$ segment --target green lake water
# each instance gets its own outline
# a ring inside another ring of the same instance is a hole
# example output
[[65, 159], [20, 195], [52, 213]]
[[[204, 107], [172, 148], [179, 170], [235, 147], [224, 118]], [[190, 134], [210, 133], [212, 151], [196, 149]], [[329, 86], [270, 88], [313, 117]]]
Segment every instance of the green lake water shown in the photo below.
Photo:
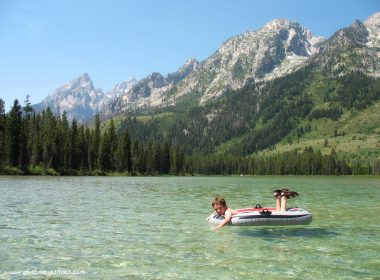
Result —
[[[380, 177], [286, 177], [268, 176], [264, 177], [0, 177], [0, 279], [380, 279]], [[298, 206], [313, 213], [313, 222], [308, 226], [268, 227], [225, 227], [215, 234], [205, 219], [212, 211], [210, 203], [216, 194], [224, 195], [231, 208], [244, 208], [259, 203], [264, 206], [274, 206], [272, 189], [289, 188], [300, 193], [299, 198], [288, 200], [288, 206]]]

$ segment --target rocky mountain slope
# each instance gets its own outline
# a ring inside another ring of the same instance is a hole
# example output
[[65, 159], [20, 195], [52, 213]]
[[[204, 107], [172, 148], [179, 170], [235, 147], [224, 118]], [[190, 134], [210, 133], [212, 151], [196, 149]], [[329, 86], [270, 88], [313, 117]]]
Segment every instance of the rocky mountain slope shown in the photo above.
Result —
[[60, 115], [64, 112], [66, 112], [68, 120], [70, 121], [75, 118], [78, 122], [83, 123], [91, 119], [96, 114], [100, 113], [107, 104], [114, 101], [119, 96], [129, 91], [136, 81], [133, 77], [115, 86], [114, 89], [106, 94], [105, 95], [101, 89], [95, 89], [95, 88], [91, 79], [87, 73], [69, 82], [56, 90], [53, 94], [48, 96], [42, 102], [32, 106], [38, 113], [49, 107], [55, 115]]
[[105, 108], [109, 114], [117, 115], [123, 112], [132, 111], [139, 108], [168, 106], [173, 105], [182, 97], [192, 93], [201, 93], [200, 104], [212, 98], [219, 96], [225, 92], [226, 88], [238, 89], [245, 85], [248, 80], [270, 80], [291, 73], [300, 67], [313, 55], [318, 52], [319, 46], [325, 39], [314, 36], [309, 30], [297, 23], [284, 19], [278, 19], [272, 21], [259, 30], [254, 32], [250, 31], [238, 36], [228, 39], [212, 56], [200, 63], [193, 59], [188, 61], [181, 69], [165, 78], [158, 73], [154, 73], [141, 81], [132, 89], [113, 103], [110, 108]]
[[87, 73], [58, 89], [39, 104], [33, 105], [35, 109], [40, 110], [49, 106], [56, 114], [60, 114], [65, 110], [70, 119], [75, 118], [79, 121], [84, 122], [91, 118], [94, 114], [100, 113], [108, 117], [146, 109], [156, 109], [175, 106], [185, 99], [191, 99], [197, 104], [202, 106], [208, 102], [223, 95], [225, 92], [236, 91], [253, 82], [265, 83], [284, 76], [291, 74], [304, 67], [313, 67], [328, 72], [339, 78], [355, 70], [374, 77], [380, 76], [380, 13], [376, 13], [368, 18], [364, 23], [356, 21], [350, 26], [338, 31], [328, 40], [313, 35], [309, 30], [298, 23], [283, 19], [277, 19], [270, 22], [257, 31], [249, 31], [231, 38], [224, 42], [216, 52], [204, 61], [199, 62], [195, 59], [190, 59], [177, 71], [166, 76], [156, 72], [139, 81], [131, 79], [115, 86], [113, 90], [105, 94], [99, 89], [95, 89]]
[[[193, 86], [205, 86], [196, 96], [191, 96], [191, 91], [184, 95], [198, 98], [195, 103], [193, 98], [177, 98], [175, 106], [163, 107], [156, 111], [152, 110], [145, 112], [141, 110], [126, 115], [116, 121], [120, 130], [127, 128], [132, 137], [142, 141], [150, 139], [161, 141], [168, 138], [173, 144], [182, 145], [188, 154], [222, 154], [246, 156], [263, 150], [272, 151], [277, 146], [302, 149], [303, 138], [308, 140], [303, 143], [317, 143], [313, 147], [326, 149], [337, 148], [336, 153], [344, 152], [362, 159], [376, 158], [380, 153], [378, 148], [380, 125], [378, 116], [375, 112], [380, 98], [380, 60], [378, 43], [379, 39], [379, 26], [380, 12], [370, 17], [364, 24], [358, 21], [349, 26], [338, 31], [327, 40], [318, 43], [319, 51], [306, 58], [307, 49], [302, 47], [292, 50], [305, 55], [304, 62], [295, 65], [296, 70], [291, 73], [275, 78], [276, 69], [284, 69], [286, 63], [278, 63], [258, 64], [250, 68], [252, 75], [246, 79], [243, 86], [234, 88], [230, 83], [224, 87], [225, 93], [219, 94], [210, 87], [218, 75], [224, 76], [224, 82], [232, 72], [221, 71], [231, 64], [220, 62], [217, 57], [229, 57], [220, 54], [222, 48], [207, 60], [201, 63], [197, 69], [176, 86], [178, 95], [182, 85], [190, 85], [189, 80], [194, 81]], [[209, 76], [204, 70], [206, 66], [214, 74]], [[199, 84], [201, 73], [205, 76], [203, 83]], [[218, 67], [210, 67], [215, 61], [219, 61]], [[232, 42], [228, 41], [222, 45], [228, 45], [238, 38], [231, 38]], [[361, 147], [366, 147], [366, 154], [362, 154]], [[345, 149], [341, 148], [344, 139]], [[272, 69], [266, 73], [264, 69]], [[350, 145], [350, 141], [356, 145]]]
[[120, 96], [125, 95], [133, 86], [137, 84], [137, 80], [133, 77], [132, 77], [114, 86], [114, 88], [105, 95], [106, 101], [105, 99], [104, 103], [108, 103], [112, 102]]
[[357, 20], [350, 26], [337, 31], [331, 38], [322, 45], [319, 53], [311, 59], [310, 64], [314, 64], [326, 71], [331, 71], [334, 76], [343, 76], [350, 72], [358, 71], [371, 76], [376, 77], [380, 76], [380, 13], [376, 13], [366, 20], [364, 24]]
[[165, 77], [157, 72], [153, 73], [147, 77], [141, 80], [114, 100], [104, 107], [103, 113], [109, 116], [117, 115], [123, 112], [130, 111], [137, 108], [157, 107], [165, 104], [165, 98], [173, 88], [187, 77], [198, 68], [199, 62], [195, 59], [189, 59], [178, 71], [169, 74]]
[[78, 122], [89, 120], [94, 114], [98, 113], [105, 96], [101, 89], [95, 89], [92, 81], [87, 73], [86, 73], [81, 76], [71, 81], [58, 89], [51, 95], [50, 95], [41, 102], [32, 106], [37, 111], [41, 111], [49, 107], [55, 115], [60, 115], [64, 112], [66, 112], [69, 120], [75, 118]]

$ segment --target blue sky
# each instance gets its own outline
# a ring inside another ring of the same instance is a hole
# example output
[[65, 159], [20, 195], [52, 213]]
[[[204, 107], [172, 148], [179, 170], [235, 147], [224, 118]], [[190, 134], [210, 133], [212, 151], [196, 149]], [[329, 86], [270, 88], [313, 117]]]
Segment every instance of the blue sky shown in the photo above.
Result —
[[363, 21], [373, 13], [380, 11], [380, 0], [321, 0], [317, 1], [297, 0], [196, 0], [189, 1], [177, 0], [126, 0], [122, 1], [72, 0], [59, 1], [43, 0], [0, 0], [0, 96], [6, 103], [7, 111], [16, 97], [22, 104], [28, 93], [32, 104], [37, 103], [50, 94], [57, 88], [84, 73], [88, 73], [97, 88], [101, 88], [105, 92], [131, 76], [141, 79], [153, 72], [159, 72], [165, 75], [178, 69], [188, 58], [193, 57], [201, 61], [211, 55], [229, 37], [240, 34], [248, 30], [255, 31], [274, 18], [286, 18], [298, 22], [309, 29], [316, 35], [328, 37], [341, 28], [348, 26], [356, 19]]

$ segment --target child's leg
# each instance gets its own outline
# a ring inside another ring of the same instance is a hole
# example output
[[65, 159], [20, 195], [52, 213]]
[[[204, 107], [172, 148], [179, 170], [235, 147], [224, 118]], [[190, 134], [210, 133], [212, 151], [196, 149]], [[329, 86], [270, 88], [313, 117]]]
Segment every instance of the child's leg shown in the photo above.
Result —
[[286, 211], [286, 207], [287, 199], [286, 194], [283, 194], [281, 197], [281, 211]]
[[273, 192], [276, 202], [276, 210], [279, 211], [281, 210], [281, 206], [279, 205], [281, 205], [280, 201], [281, 197], [281, 190], [277, 190], [273, 191]]
[[282, 210], [281, 209], [280, 197], [275, 197], [276, 201], [276, 210], [278, 211]]

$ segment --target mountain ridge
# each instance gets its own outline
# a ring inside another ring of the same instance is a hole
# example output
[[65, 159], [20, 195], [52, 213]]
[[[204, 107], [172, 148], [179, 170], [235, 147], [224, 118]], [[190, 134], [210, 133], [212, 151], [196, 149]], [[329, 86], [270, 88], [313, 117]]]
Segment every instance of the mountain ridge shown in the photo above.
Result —
[[75, 119], [80, 122], [84, 122], [100, 111], [100, 104], [105, 95], [101, 89], [95, 89], [92, 81], [88, 74], [84, 72], [84, 74], [55, 90], [53, 94], [48, 96], [42, 102], [32, 106], [37, 112], [41, 111], [49, 107], [54, 114], [60, 115], [65, 111], [69, 120]]
[[[106, 94], [99, 89], [95, 89], [88, 76], [76, 79], [58, 89], [40, 103], [32, 106], [39, 111], [48, 106], [57, 114], [61, 114], [64, 110], [71, 119], [75, 118], [81, 122], [85, 122], [98, 113], [102, 114], [106, 117], [112, 117], [134, 111], [174, 106], [185, 97], [194, 95], [199, 105], [221, 96], [230, 90], [236, 90], [243, 87], [247, 82], [267, 82], [288, 75], [309, 64], [315, 64], [324, 69], [335, 67], [334, 72], [337, 76], [346, 74], [340, 68], [351, 71], [358, 70], [374, 76], [380, 75], [380, 66], [379, 62], [380, 52], [379, 44], [380, 40], [380, 13], [373, 14], [363, 23], [356, 21], [350, 26], [339, 30], [327, 40], [321, 37], [313, 35], [311, 31], [297, 23], [286, 19], [274, 19], [256, 31], [248, 31], [228, 39], [211, 55], [203, 61], [199, 62], [195, 59], [190, 59], [175, 72], [169, 74], [165, 77], [159, 73], [155, 72], [138, 81], [133, 79], [125, 85], [119, 84]], [[351, 51], [355, 44], [360, 48], [352, 59], [341, 58], [347, 64], [340, 64], [331, 57], [332, 52], [338, 52], [342, 56], [352, 55], [336, 48], [342, 47]], [[354, 38], [349, 37], [350, 32], [359, 36]], [[79, 80], [86, 85], [81, 85], [72, 82]], [[83, 88], [83, 97], [78, 93]], [[363, 57], [368, 61], [358, 61]], [[368, 47], [363, 49], [363, 45]]]
[[[336, 152], [345, 156], [350, 156], [354, 160], [372, 160], [380, 156], [379, 144], [380, 122], [375, 112], [380, 98], [380, 80], [378, 76], [380, 58], [377, 54], [377, 48], [369, 44], [369, 34], [361, 22], [355, 21], [349, 26], [340, 30], [320, 45], [320, 50], [302, 67], [290, 74], [269, 81], [252, 79], [239, 89], [226, 88], [226, 92], [217, 98], [210, 99], [199, 106], [193, 99], [184, 100], [172, 107], [136, 112], [117, 121], [119, 130], [128, 129], [132, 136], [142, 141], [149, 139], [161, 141], [169, 138], [174, 145], [182, 145], [189, 155], [222, 155], [247, 157], [262, 151], [282, 150], [297, 149], [304, 146], [291, 144], [300, 141], [306, 145], [313, 144], [313, 148], [331, 151], [336, 148]], [[372, 117], [367, 119], [368, 111]]]

